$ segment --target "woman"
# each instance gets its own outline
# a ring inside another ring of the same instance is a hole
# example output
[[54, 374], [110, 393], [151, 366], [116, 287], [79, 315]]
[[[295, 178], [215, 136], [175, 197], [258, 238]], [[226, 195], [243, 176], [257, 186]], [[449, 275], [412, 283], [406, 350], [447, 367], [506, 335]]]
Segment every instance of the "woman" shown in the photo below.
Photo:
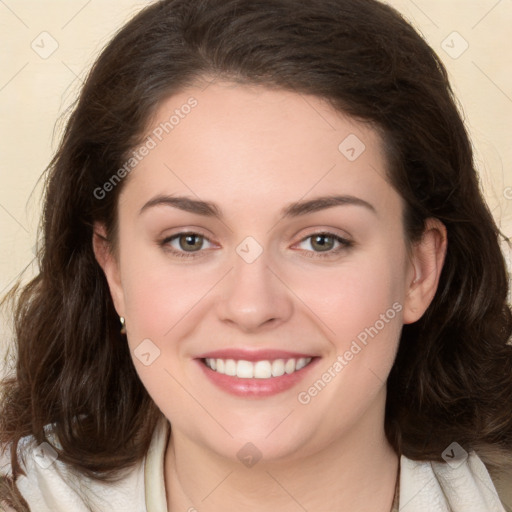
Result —
[[2, 501], [18, 510], [273, 510], [430, 511], [505, 510], [494, 470], [511, 466], [512, 418], [507, 405], [512, 388], [511, 314], [506, 302], [508, 283], [497, 228], [480, 194], [469, 140], [453, 99], [444, 67], [429, 46], [392, 8], [373, 0], [260, 0], [166, 0], [149, 6], [127, 24], [101, 54], [86, 82], [48, 176], [40, 275], [16, 297], [17, 361], [15, 376], [5, 383], [1, 417], [1, 441], [5, 448]]

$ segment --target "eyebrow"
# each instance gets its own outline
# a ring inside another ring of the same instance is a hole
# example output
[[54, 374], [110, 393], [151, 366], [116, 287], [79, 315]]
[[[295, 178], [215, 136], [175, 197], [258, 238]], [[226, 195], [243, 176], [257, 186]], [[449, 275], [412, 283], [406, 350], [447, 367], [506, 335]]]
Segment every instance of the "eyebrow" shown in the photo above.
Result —
[[[349, 195], [332, 195], [330, 196], [324, 196], [309, 200], [303, 200], [291, 203], [283, 208], [280, 213], [283, 218], [297, 217], [337, 206], [350, 205], [362, 207], [377, 215], [376, 210], [372, 204], [360, 198]], [[208, 217], [223, 219], [223, 215], [221, 209], [213, 202], [198, 200], [184, 196], [180, 196], [158, 195], [147, 202], [140, 210], [139, 215], [150, 208], [158, 206], [170, 206], [188, 212]]]

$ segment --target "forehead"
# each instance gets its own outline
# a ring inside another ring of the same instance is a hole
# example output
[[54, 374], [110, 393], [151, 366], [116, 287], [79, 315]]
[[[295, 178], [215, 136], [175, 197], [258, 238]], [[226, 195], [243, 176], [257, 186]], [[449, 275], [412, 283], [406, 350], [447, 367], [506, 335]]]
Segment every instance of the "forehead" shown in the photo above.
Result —
[[261, 205], [280, 205], [286, 197], [288, 203], [305, 197], [337, 192], [352, 195], [365, 195], [380, 203], [400, 200], [386, 179], [386, 161], [381, 140], [376, 130], [336, 110], [321, 98], [287, 91], [223, 82], [214, 82], [205, 87], [191, 87], [166, 99], [159, 107], [142, 143], [150, 148], [129, 176], [131, 193], [146, 197], [160, 193], [175, 193], [215, 200], [229, 208], [241, 202], [246, 207], [261, 211]]

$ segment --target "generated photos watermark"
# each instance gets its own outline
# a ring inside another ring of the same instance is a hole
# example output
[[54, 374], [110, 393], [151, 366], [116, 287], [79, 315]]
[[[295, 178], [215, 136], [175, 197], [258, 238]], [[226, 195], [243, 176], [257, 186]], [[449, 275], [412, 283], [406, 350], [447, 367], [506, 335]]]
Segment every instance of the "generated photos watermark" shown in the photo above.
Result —
[[336, 359], [326, 371], [306, 390], [300, 392], [297, 397], [300, 404], [306, 405], [324, 389], [368, 344], [369, 340], [377, 336], [396, 315], [402, 311], [403, 307], [399, 302], [395, 302], [384, 314], [380, 314], [379, 319], [371, 326], [366, 328], [357, 335], [356, 339], [352, 340], [350, 347], [342, 355], [338, 355]]
[[138, 148], [133, 151], [131, 155], [121, 167], [100, 187], [94, 189], [93, 194], [96, 199], [101, 200], [119, 184], [152, 150], [156, 148], [166, 135], [172, 132], [191, 112], [193, 108], [197, 107], [198, 103], [197, 98], [191, 97], [179, 108], [175, 109], [173, 113], [168, 120], [163, 122], [158, 125]]

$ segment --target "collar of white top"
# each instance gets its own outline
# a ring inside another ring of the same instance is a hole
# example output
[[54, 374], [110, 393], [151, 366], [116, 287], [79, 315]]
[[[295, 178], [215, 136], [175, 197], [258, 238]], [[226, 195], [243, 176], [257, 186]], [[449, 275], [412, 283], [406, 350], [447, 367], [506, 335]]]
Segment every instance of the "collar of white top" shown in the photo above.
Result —
[[163, 415], [158, 423], [147, 454], [145, 462], [145, 473], [144, 477], [145, 483], [145, 495], [146, 507], [148, 512], [160, 512], [167, 511], [167, 506], [164, 475], [164, 459], [169, 433], [169, 422]]
[[[401, 512], [466, 512], [470, 510], [501, 512], [506, 512], [501, 502], [487, 469], [475, 452], [470, 452], [466, 460], [457, 464], [411, 460], [402, 455], [401, 459], [399, 508]], [[156, 428], [145, 462], [145, 499], [148, 512], [161, 512], [167, 510], [164, 474], [164, 459], [169, 433], [169, 422], [163, 416]]]

